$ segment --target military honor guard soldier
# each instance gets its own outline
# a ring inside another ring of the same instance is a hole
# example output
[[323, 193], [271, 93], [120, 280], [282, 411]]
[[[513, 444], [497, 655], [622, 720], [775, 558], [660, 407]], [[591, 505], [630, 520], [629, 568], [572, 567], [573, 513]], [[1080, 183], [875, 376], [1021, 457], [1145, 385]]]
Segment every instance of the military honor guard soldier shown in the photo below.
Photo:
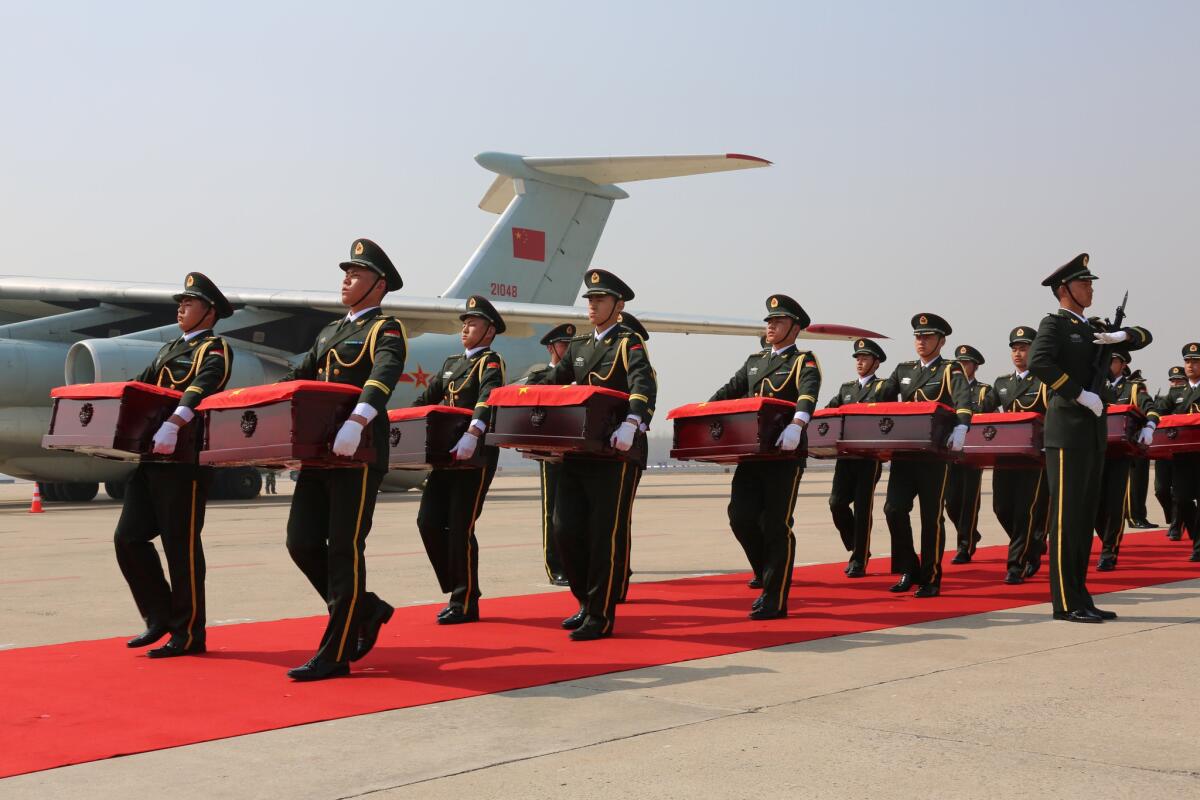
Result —
[[[1160, 459], [1155, 461], [1154, 494], [1163, 511], [1168, 527], [1167, 538], [1172, 541], [1178, 541], [1182, 538], [1181, 523], [1172, 494], [1172, 484], [1171, 459]], [[1183, 366], [1172, 366], [1168, 372], [1168, 391], [1157, 396], [1154, 403], [1155, 413], [1169, 414], [1175, 412], [1171, 409], [1182, 402], [1182, 393], [1171, 391], [1187, 386], [1187, 380]], [[1171, 398], [1166, 406], [1162, 405], [1165, 398]]]
[[[993, 511], [1009, 539], [1009, 544], [1004, 583], [1012, 585], [1020, 584], [1038, 571], [1045, 548], [1045, 529], [1048, 507], [1048, 489], [1044, 466], [1006, 467], [993, 469]], [[1046, 413], [1048, 396], [1045, 384], [1030, 372], [1028, 364], [1030, 348], [1034, 340], [1035, 330], [1032, 326], [1018, 326], [1009, 333], [1009, 344], [1014, 372], [995, 379], [993, 393], [1000, 411]]]
[[[1111, 571], [1116, 567], [1130, 499], [1131, 485], [1130, 477], [1134, 459], [1130, 457], [1106, 457], [1103, 465], [1097, 518], [1095, 528], [1102, 541], [1102, 551], [1097, 564], [1097, 571]], [[1108, 379], [1104, 387], [1104, 398], [1108, 404], [1132, 404], [1146, 412], [1151, 408], [1152, 398], [1146, 393], [1142, 384], [1129, 380], [1126, 374], [1131, 358], [1129, 351], [1117, 348], [1112, 351]], [[1150, 423], [1138, 434], [1142, 443], [1149, 445], [1155, 424]]]
[[[892, 459], [884, 510], [891, 538], [893, 572], [899, 571], [901, 577], [888, 591], [903, 593], [916, 584], [914, 596], [924, 598], [939, 596], [942, 575], [941, 562], [945, 547], [945, 526], [943, 514], [949, 476], [948, 463], [938, 460]], [[958, 421], [945, 444], [952, 451], [961, 451], [972, 416], [968, 379], [960, 361], [942, 358], [941, 351], [953, 329], [945, 319], [933, 313], [920, 313], [911, 319], [918, 360], [899, 363], [887, 380], [886, 392], [898, 395], [902, 402], [937, 401], [953, 407]], [[920, 503], [920, 554], [915, 550], [910, 515], [916, 498]]]
[[[205, 563], [201, 539], [211, 472], [197, 463], [142, 462], [135, 468], [126, 489], [114, 539], [117, 560], [146, 626], [145, 632], [127, 642], [128, 647], [149, 646], [170, 633], [168, 643], [147, 653], [154, 659], [206, 652]], [[200, 272], [187, 274], [183, 291], [173, 296], [178, 305], [177, 320], [183, 336], [165, 344], [135, 380], [183, 392], [177, 408], [153, 436], [153, 453], [167, 456], [175, 452], [179, 430], [188, 424], [200, 428], [204, 422], [194, 410], [202, 399], [225, 388], [234, 356], [226, 340], [212, 333], [215, 321], [233, 315], [232, 307], [216, 285]], [[169, 584], [151, 540], [160, 535], [169, 575]]]
[[[983, 472], [982, 468], [954, 462], [950, 467], [946, 504], [946, 512], [955, 525], [957, 532], [957, 552], [951, 563], [958, 564], [969, 563], [975, 552], [982, 535], [978, 532], [978, 520]], [[984, 357], [977, 349], [969, 345], [960, 345], [956, 350], [956, 358], [966, 375], [969, 389], [969, 407], [972, 413], [986, 413], [996, 410], [991, 386], [976, 380], [977, 369], [985, 363]]]
[[[437, 624], [457, 624], [477, 621], [479, 617], [478, 543], [475, 534], [475, 526], [497, 467], [500, 448], [484, 445], [485, 464], [482, 468], [434, 469], [427, 479], [417, 517], [418, 530], [442, 591], [450, 595], [448, 604], [437, 614]], [[463, 323], [461, 336], [464, 352], [447, 358], [439, 372], [431, 378], [426, 390], [412, 402], [414, 406], [443, 404], [451, 407], [472, 409], [472, 421], [453, 451], [456, 460], [470, 460], [485, 436], [490, 415], [487, 399], [493, 389], [503, 385], [505, 367], [502, 357], [491, 347], [495, 337], [505, 332], [506, 326], [500, 314], [486, 298], [471, 295], [460, 319]]]
[[403, 325], [397, 319], [384, 315], [379, 307], [385, 294], [402, 288], [402, 279], [382, 248], [366, 238], [352, 244], [350, 259], [338, 265], [344, 273], [340, 300], [348, 309], [347, 315], [325, 326], [301, 362], [284, 376], [283, 380], [314, 380], [345, 384], [361, 388], [357, 405], [335, 437], [332, 450], [337, 456], [352, 457], [359, 447], [364, 429], [369, 426], [376, 455], [374, 463], [334, 468], [302, 467], [296, 482], [287, 527], [287, 548], [291, 557], [329, 607], [329, 619], [315, 655], [303, 665], [288, 671], [289, 677], [299, 681], [317, 680], [349, 674], [349, 663], [366, 655], [376, 642], [380, 628], [391, 618], [393, 607], [366, 590], [365, 542], [372, 523], [378, 488], [388, 468], [388, 437], [387, 402], [404, 368], [407, 346]]
[[[846, 549], [850, 554], [844, 573], [850, 578], [865, 577], [870, 555], [870, 544], [873, 521], [874, 492], [882, 471], [882, 462], [876, 459], [840, 457], [836, 461], [829, 500], [829, 505], [835, 527]], [[853, 353], [857, 378], [842, 384], [827, 404], [826, 408], [837, 408], [848, 404], [891, 401], [895, 397], [881, 393], [887, 383], [876, 375], [878, 368], [886, 359], [886, 354], [880, 345], [870, 339], [858, 339], [854, 346]]]
[[[1193, 543], [1189, 561], [1200, 562], [1200, 453], [1180, 453], [1171, 458], [1172, 492], [1176, 525], [1187, 530]], [[1200, 413], [1200, 342], [1190, 342], [1183, 347], [1185, 381], [1180, 386], [1172, 386], [1166, 396], [1160, 399], [1150, 415], [1151, 421], [1169, 414]]]
[[797, 348], [795, 339], [810, 324], [810, 318], [797, 301], [781, 293], [767, 298], [766, 337], [770, 347], [751, 355], [729, 381], [712, 395], [709, 402], [752, 397], [772, 397], [796, 403], [792, 422], [785, 427], [775, 444], [784, 451], [798, 453], [794, 459], [747, 461], [738, 464], [733, 476], [728, 514], [733, 534], [744, 550], [755, 577], [750, 586], [761, 586], [762, 594], [754, 601], [749, 615], [751, 619], [762, 620], [786, 617], [795, 555], [793, 516], [800, 481], [806, 464], [802, 447], [805, 429], [814, 411], [821, 384], [821, 371], [815, 355]]
[[[557, 586], [568, 586], [552, 525], [555, 500], [560, 464], [541, 459], [539, 471], [540, 480], [542, 541], [545, 571], [550, 584]], [[532, 366], [517, 383], [538, 383], [552, 372], [565, 355], [569, 342], [576, 334], [576, 326], [570, 322], [553, 327], [540, 340], [540, 344], [548, 350], [549, 364]]]
[[[633, 501], [636, 497], [637, 490], [646, 467], [645, 462], [635, 462], [638, 469], [627, 510], [625, 525], [626, 552], [624, 561], [625, 567], [625, 573], [618, 599], [619, 604], [626, 602], [631, 578], [633, 573], [631, 563], [632, 537], [632, 519]], [[623, 310], [619, 317], [621, 324], [632, 330], [646, 342], [650, 338], [650, 334], [643, 324], [631, 313]], [[646, 433], [649, 427], [645, 422], [638, 426], [641, 433]], [[656, 372], [651, 369], [657, 382]]]
[[572, 338], [564, 357], [551, 372], [535, 381], [542, 384], [602, 386], [629, 394], [628, 415], [612, 435], [609, 443], [615, 450], [630, 454], [628, 459], [600, 458], [568, 454], [562, 462], [554, 509], [553, 523], [571, 590], [581, 607], [561, 624], [575, 641], [595, 640], [612, 634], [627, 550], [628, 516], [639, 468], [631, 459], [640, 459], [644, 467], [646, 441], [639, 427], [651, 421], [658, 387], [643, 338], [618, 321], [625, 303], [635, 298], [632, 289], [619, 278], [606, 270], [592, 269], [585, 274], [585, 293], [593, 332]]
[[[1129, 496], [1125, 512], [1126, 521], [1131, 528], [1140, 529], [1151, 529], [1159, 526], [1152, 522], [1148, 518], [1147, 502], [1150, 483], [1150, 459], [1144, 456], [1133, 458], [1130, 473]], [[1154, 400], [1147, 387], [1145, 379], [1140, 370], [1135, 370], [1127, 375], [1128, 381], [1139, 385], [1139, 394], [1147, 399], [1152, 407]]]
[[1109, 331], [1104, 324], [1091, 322], [1083, 314], [1093, 301], [1093, 283], [1098, 277], [1088, 268], [1088, 254], [1080, 254], [1041, 282], [1052, 290], [1061, 307], [1041, 320], [1030, 354], [1030, 370], [1051, 389], [1044, 427], [1044, 437], [1049, 494], [1048, 535], [1051, 593], [1054, 619], [1093, 624], [1117, 617], [1114, 612], [1097, 609], [1085, 583], [1093, 531], [1097, 513], [1106, 443], [1102, 389], [1112, 347], [1119, 346], [1131, 351], [1147, 346], [1153, 337], [1142, 328], [1130, 327]]

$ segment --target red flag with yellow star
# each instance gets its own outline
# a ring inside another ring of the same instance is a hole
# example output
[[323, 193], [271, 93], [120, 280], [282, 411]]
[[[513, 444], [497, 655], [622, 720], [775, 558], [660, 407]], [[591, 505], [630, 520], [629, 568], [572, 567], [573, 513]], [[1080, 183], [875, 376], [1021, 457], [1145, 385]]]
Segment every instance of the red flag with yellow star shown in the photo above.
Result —
[[513, 243], [513, 257], [522, 259], [538, 261], [545, 261], [545, 232], [539, 230], [514, 227], [512, 231]]

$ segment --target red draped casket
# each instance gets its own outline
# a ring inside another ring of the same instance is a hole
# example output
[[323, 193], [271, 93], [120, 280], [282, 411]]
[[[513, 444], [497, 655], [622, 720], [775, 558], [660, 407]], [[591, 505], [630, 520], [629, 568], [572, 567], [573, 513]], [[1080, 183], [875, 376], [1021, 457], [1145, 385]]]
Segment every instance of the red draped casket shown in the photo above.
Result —
[[601, 387], [570, 385], [542, 385], [524, 386], [512, 385], [493, 389], [487, 400], [493, 412], [487, 440], [489, 444], [518, 450], [537, 457], [554, 459], [569, 455], [637, 460], [644, 463], [646, 451], [645, 436], [639, 433], [631, 450], [624, 453], [609, 447], [609, 439], [628, 414], [628, 394]]
[[1149, 457], [1155, 459], [1168, 459], [1178, 454], [1200, 453], [1200, 413], [1188, 413], [1163, 416], [1158, 423], [1148, 453]]
[[83, 384], [56, 387], [51, 392], [53, 406], [49, 429], [42, 441], [42, 448], [68, 450], [113, 459], [133, 461], [195, 462], [197, 447], [196, 436], [197, 424], [187, 424], [180, 429], [174, 453], [168, 456], [152, 454], [153, 436], [180, 403], [181, 392], [135, 381], [125, 382]]
[[843, 421], [842, 436], [837, 445], [839, 454], [879, 459], [948, 457], [949, 452], [945, 444], [956, 422], [955, 412], [949, 406], [936, 402], [883, 402], [847, 404], [839, 408]]
[[1043, 438], [1044, 415], [1036, 412], [975, 413], [958, 462], [977, 467], [1012, 468], [1031, 468], [1045, 463]]
[[477, 446], [472, 459], [456, 460], [451, 452], [471, 423], [472, 410], [442, 405], [428, 405], [389, 410], [389, 468], [414, 470], [480, 468], [485, 466], [485, 452], [483, 446]]
[[1138, 443], [1138, 436], [1146, 421], [1145, 413], [1138, 406], [1127, 404], [1115, 404], [1107, 407], [1105, 419], [1107, 444], [1106, 458], [1120, 458], [1134, 456], [1145, 457], [1147, 448]]
[[753, 397], [748, 398], [688, 404], [669, 411], [667, 418], [674, 421], [674, 437], [671, 458], [722, 463], [735, 463], [746, 460], [796, 459], [805, 456], [803, 439], [797, 451], [783, 452], [775, 444], [781, 432], [793, 420], [795, 403], [772, 398]]

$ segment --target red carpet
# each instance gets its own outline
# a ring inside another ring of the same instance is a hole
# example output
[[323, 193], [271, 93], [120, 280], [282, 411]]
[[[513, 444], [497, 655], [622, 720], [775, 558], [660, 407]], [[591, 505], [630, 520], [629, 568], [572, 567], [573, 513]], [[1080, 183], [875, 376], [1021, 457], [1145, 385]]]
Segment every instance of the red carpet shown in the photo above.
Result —
[[[399, 609], [371, 655], [348, 678], [300, 685], [286, 680], [283, 670], [307, 661], [324, 627], [323, 616], [211, 628], [207, 656], [155, 661], [124, 647], [121, 638], [0, 651], [0, 777], [273, 729], [755, 649], [1048, 602], [1046, 568], [1022, 587], [1002, 585], [1004, 547], [982, 548], [971, 565], [947, 565], [942, 597], [926, 600], [888, 594], [887, 559], [873, 561], [869, 578], [852, 581], [842, 576], [842, 563], [798, 568], [788, 620], [752, 623], [745, 615], [755, 593], [745, 587], [746, 575], [729, 575], [633, 585], [631, 603], [621, 608], [615, 638], [587, 643], [570, 643], [557, 623], [574, 610], [570, 598], [559, 593], [483, 599], [484, 623], [449, 627], [435, 626], [431, 606]], [[1200, 564], [1188, 563], [1189, 542], [1169, 543], [1160, 530], [1126, 536], [1118, 571], [1091, 575], [1088, 585], [1097, 594], [1200, 577]], [[1136, 617], [1138, 609], [1114, 606], [1125, 616]]]

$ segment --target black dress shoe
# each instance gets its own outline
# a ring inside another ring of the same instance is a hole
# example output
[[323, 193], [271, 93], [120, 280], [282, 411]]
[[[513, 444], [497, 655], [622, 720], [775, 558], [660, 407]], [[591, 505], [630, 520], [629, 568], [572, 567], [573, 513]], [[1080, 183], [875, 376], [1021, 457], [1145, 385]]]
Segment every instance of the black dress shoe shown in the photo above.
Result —
[[971, 562], [971, 554], [966, 550], [960, 549], [952, 560], [951, 564], [966, 564]]
[[568, 630], [576, 630], [583, 624], [586, 618], [586, 610], [581, 606], [579, 610], [574, 614], [561, 622], [561, 628]]
[[564, 575], [556, 574], [550, 580], [550, 584], [559, 587], [569, 587], [569, 580]]
[[150, 658], [166, 658], [206, 653], [206, 643], [202, 640], [194, 641], [190, 647], [185, 647], [186, 639], [173, 636], [165, 645], [149, 650], [146, 655]]
[[784, 607], [777, 609], [769, 609], [761, 606], [752, 610], [748, 615], [751, 620], [768, 620], [784, 618], [788, 617], [788, 609]]
[[1007, 571], [1004, 579], [1004, 583], [1010, 585], [1019, 585], [1024, 583], [1024, 578], [1021, 569], [1013, 568]]
[[1182, 537], [1181, 529], [1177, 527], [1173, 526], [1168, 529], [1167, 536], [1168, 540], [1173, 541], [1180, 541]]
[[765, 594], [762, 594], [753, 602], [752, 606], [752, 610], [756, 610], [762, 608], [765, 602], [766, 598]]
[[1066, 612], [1053, 612], [1053, 619], [1063, 621], [1083, 623], [1100, 623], [1104, 621], [1099, 615], [1094, 613], [1089, 609], [1081, 609], [1076, 611]]
[[1115, 620], [1118, 616], [1116, 612], [1100, 609], [1092, 605], [1089, 610], [1103, 620]]
[[939, 596], [940, 592], [940, 587], [932, 584], [921, 585], [915, 592], [913, 596], [917, 598], [930, 598]]
[[1031, 578], [1033, 576], [1039, 571], [1041, 564], [1041, 560], [1040, 557], [1037, 559], [1026, 563], [1023, 570], [1022, 574], [1025, 579]]
[[1102, 555], [1097, 565], [1097, 571], [1105, 572], [1114, 570], [1116, 565], [1117, 560], [1115, 556], [1106, 556]]
[[1194, 550], [1189, 558], [1189, 562], [1200, 562], [1200, 551]]
[[914, 583], [913, 578], [910, 574], [903, 573], [897, 583], [888, 588], [891, 593], [900, 593], [908, 591]]
[[574, 641], [591, 641], [610, 636], [611, 632], [604, 631], [604, 624], [600, 621], [589, 618], [585, 622], [575, 629], [569, 634], [569, 638]]
[[168, 634], [168, 630], [165, 626], [151, 625], [142, 633], [130, 639], [126, 642], [126, 646], [130, 648], [138, 648], [147, 646], [155, 643]]
[[1142, 529], [1151, 529], [1159, 526], [1145, 518], [1141, 518], [1133, 521], [1130, 527]]
[[349, 661], [356, 661], [366, 656], [376, 644], [380, 630], [392, 618], [394, 611], [393, 607], [383, 601], [379, 601], [374, 611], [362, 624], [357, 639], [357, 645], [354, 652], [350, 657]]
[[478, 605], [476, 605], [469, 611], [464, 611], [460, 606], [451, 606], [449, 611], [437, 618], [437, 624], [442, 625], [450, 625], [476, 622], [480, 619]]
[[448, 604], [441, 609], [440, 609], [436, 616], [437, 620], [441, 618], [450, 612], [454, 607]]
[[756, 576], [747, 582], [747, 587], [753, 589], [761, 589], [763, 586], [761, 579], [757, 576]]
[[866, 576], [866, 572], [864, 567], [856, 562], [852, 562], [845, 573], [848, 578], [861, 578]]
[[348, 662], [319, 662], [315, 657], [301, 666], [288, 670], [287, 676], [296, 681], [315, 681], [336, 677], [347, 676], [350, 671]]

